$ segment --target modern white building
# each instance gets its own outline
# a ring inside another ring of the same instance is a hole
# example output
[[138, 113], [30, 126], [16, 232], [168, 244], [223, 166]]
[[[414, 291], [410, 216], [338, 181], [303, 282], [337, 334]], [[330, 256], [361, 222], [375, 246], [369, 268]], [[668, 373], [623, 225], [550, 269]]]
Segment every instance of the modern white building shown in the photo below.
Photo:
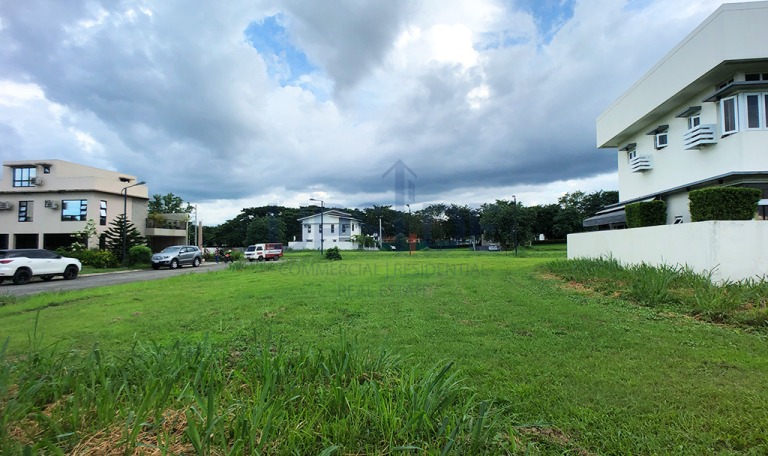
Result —
[[669, 264], [688, 265], [701, 272], [714, 271], [713, 279], [740, 280], [768, 275], [768, 259], [759, 252], [768, 242], [768, 223], [757, 221], [691, 223], [688, 194], [691, 190], [713, 186], [741, 186], [761, 189], [763, 196], [755, 219], [765, 220], [768, 201], [768, 50], [763, 30], [768, 21], [768, 1], [724, 4], [657, 63], [597, 119], [597, 144], [600, 148], [615, 149], [617, 153], [620, 202], [607, 208], [584, 222], [585, 226], [604, 228], [625, 228], [624, 206], [631, 203], [658, 199], [667, 203], [667, 226], [593, 232], [568, 236], [568, 257], [611, 257], [626, 263]]
[[99, 246], [102, 234], [110, 228], [110, 223], [125, 211], [127, 217], [143, 235], [149, 237], [150, 243], [186, 243], [186, 228], [184, 223], [170, 222], [156, 228], [157, 222], [148, 228], [147, 220], [148, 206], [148, 188], [134, 176], [59, 160], [37, 160], [33, 161], [4, 161], [0, 184], [0, 248], [43, 248], [52, 249], [70, 245], [73, 240], [72, 234], [83, 229], [89, 220], [94, 220], [99, 238], [89, 240], [89, 247], [94, 248]]
[[298, 219], [302, 226], [302, 240], [288, 243], [290, 249], [311, 249], [320, 250], [322, 237], [322, 244], [325, 249], [336, 247], [343, 250], [349, 250], [358, 248], [357, 243], [352, 242], [352, 237], [362, 233], [359, 220], [353, 218], [350, 214], [337, 210], [330, 210]]
[[[690, 222], [687, 197], [690, 190], [711, 186], [744, 186], [762, 189], [764, 199], [768, 198], [768, 55], [763, 29], [768, 21], [768, 2], [724, 4], [690, 34], [639, 80], [597, 119], [597, 146], [617, 150], [620, 202], [584, 222], [586, 226], [621, 227], [624, 222], [623, 208], [628, 203], [658, 199], [667, 202], [669, 224]], [[765, 206], [761, 206], [759, 217], [766, 218]]]

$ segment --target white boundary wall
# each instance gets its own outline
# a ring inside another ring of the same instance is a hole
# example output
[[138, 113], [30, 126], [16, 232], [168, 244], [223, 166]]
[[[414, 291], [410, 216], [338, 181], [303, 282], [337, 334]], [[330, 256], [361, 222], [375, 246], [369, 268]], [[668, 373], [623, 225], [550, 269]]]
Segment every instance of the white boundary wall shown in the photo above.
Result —
[[[325, 241], [322, 248], [327, 249], [337, 247], [341, 250], [355, 250], [360, 247], [357, 243], [342, 241]], [[320, 250], [320, 243], [307, 242], [301, 241], [293, 241], [288, 243], [288, 248], [294, 250]]]
[[760, 279], [768, 276], [768, 221], [709, 221], [628, 229], [572, 234], [568, 235], [567, 244], [568, 258], [613, 258], [625, 265], [645, 263], [654, 266], [665, 265], [690, 266], [695, 272], [706, 273], [713, 270], [713, 280], [717, 282], [725, 280], [737, 281], [749, 278]]

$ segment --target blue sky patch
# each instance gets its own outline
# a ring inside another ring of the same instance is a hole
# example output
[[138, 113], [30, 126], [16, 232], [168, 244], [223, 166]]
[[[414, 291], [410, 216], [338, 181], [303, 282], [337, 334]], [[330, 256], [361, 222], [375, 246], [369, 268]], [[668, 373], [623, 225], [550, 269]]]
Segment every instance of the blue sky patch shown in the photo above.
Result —
[[246, 39], [263, 57], [268, 67], [270, 77], [277, 79], [283, 85], [297, 85], [302, 76], [309, 74], [318, 70], [309, 61], [307, 57], [302, 51], [295, 47], [286, 29], [282, 23], [283, 17], [281, 14], [269, 16], [258, 22], [251, 22], [244, 32]]
[[557, 32], [567, 21], [573, 17], [575, 4], [575, 0], [515, 0], [513, 8], [524, 11], [532, 15], [542, 37], [544, 42], [549, 42]]

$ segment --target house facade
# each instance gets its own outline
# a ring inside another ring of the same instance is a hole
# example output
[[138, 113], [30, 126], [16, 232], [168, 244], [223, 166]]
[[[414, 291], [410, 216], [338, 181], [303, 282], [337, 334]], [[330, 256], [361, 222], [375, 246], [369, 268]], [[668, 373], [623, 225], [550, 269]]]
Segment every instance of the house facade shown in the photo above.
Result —
[[327, 249], [335, 247], [344, 250], [356, 249], [358, 245], [352, 241], [353, 236], [362, 234], [360, 222], [349, 214], [338, 210], [329, 210], [320, 214], [316, 214], [298, 219], [302, 227], [302, 240], [288, 243], [290, 249], [310, 249], [319, 250], [321, 246], [321, 235], [323, 248]]
[[110, 228], [110, 223], [125, 211], [127, 219], [132, 222], [141, 233], [149, 238], [150, 243], [186, 242], [186, 227], [177, 223], [173, 226], [147, 227], [148, 199], [148, 188], [134, 176], [59, 160], [36, 160], [32, 161], [4, 161], [0, 183], [0, 248], [40, 248], [53, 249], [70, 245], [73, 240], [72, 233], [82, 230], [90, 219], [95, 222], [98, 238], [89, 240], [89, 248], [99, 247], [102, 234]]
[[667, 224], [691, 222], [687, 196], [691, 190], [712, 186], [741, 186], [758, 188], [764, 193], [757, 216], [765, 220], [768, 201], [768, 50], [760, 31], [768, 19], [768, 2], [723, 4], [604, 112], [597, 120], [597, 147], [617, 150], [620, 202], [603, 210], [583, 224], [605, 228], [623, 227], [625, 220], [623, 208], [628, 203], [658, 199], [667, 202]]
[[[768, 243], [768, 223], [764, 223], [768, 201], [768, 50], [761, 31], [768, 20], [768, 1], [725, 4], [718, 9], [642, 77], [597, 119], [597, 144], [600, 148], [615, 149], [617, 154], [620, 203], [605, 208], [583, 224], [602, 228], [626, 228], [625, 205], [639, 201], [662, 200], [667, 204], [667, 224], [653, 227], [589, 232], [568, 235], [568, 258], [612, 258], [624, 264], [675, 265], [689, 267], [718, 281], [768, 278], [768, 258], [761, 252]], [[689, 207], [689, 191], [713, 186], [735, 186], [757, 188], [763, 193], [754, 220], [691, 222]]]

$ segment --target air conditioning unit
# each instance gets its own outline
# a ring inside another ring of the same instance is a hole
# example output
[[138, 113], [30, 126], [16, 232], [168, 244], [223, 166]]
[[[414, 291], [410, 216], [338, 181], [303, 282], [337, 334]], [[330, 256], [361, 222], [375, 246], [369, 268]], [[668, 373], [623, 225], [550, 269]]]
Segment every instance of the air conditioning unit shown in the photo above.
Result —
[[43, 184], [43, 179], [41, 178], [36, 177], [32, 179], [32, 184], [36, 186], [42, 186]]
[[9, 201], [0, 201], [0, 210], [9, 210], [13, 209], [13, 203]]
[[52, 200], [45, 200], [44, 205], [47, 208], [56, 209], [60, 206], [59, 205], [58, 201]]

